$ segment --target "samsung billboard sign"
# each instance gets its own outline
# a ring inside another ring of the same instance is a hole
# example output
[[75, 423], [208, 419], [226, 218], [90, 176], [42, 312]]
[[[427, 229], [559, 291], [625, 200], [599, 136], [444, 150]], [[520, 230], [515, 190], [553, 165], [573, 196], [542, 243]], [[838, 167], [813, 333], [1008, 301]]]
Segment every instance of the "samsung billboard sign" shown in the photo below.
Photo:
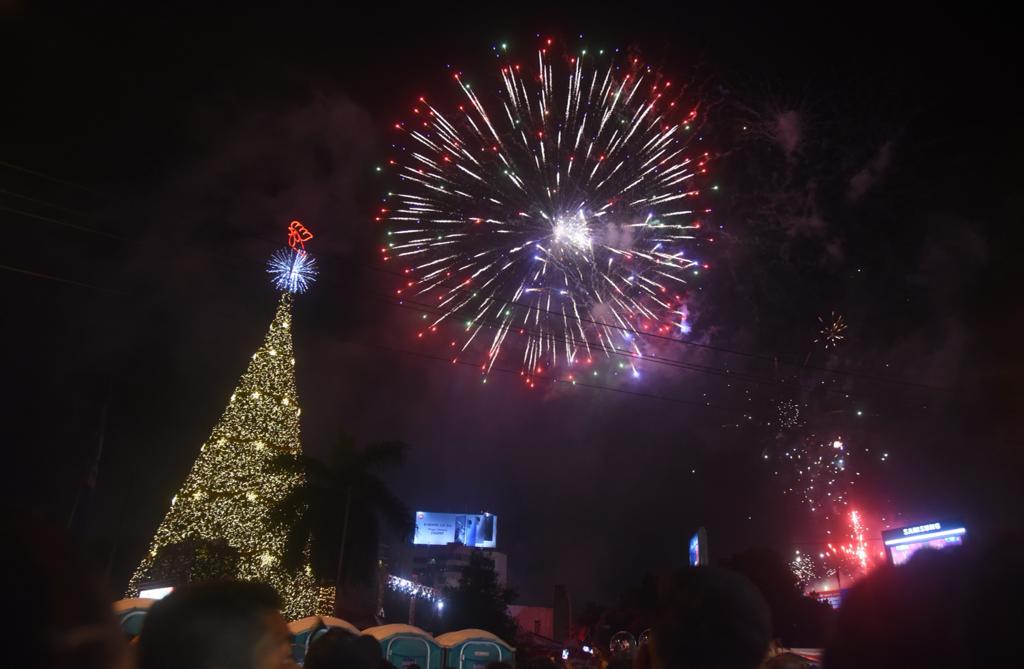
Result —
[[419, 545], [437, 545], [458, 544], [479, 548], [495, 548], [497, 519], [493, 514], [486, 513], [476, 514], [458, 514], [417, 511], [415, 515], [415, 526], [413, 543]]
[[966, 528], [962, 522], [955, 520], [943, 520], [889, 530], [882, 533], [883, 540], [890, 562], [895, 565], [905, 564], [917, 552], [924, 549], [939, 550], [962, 545], [966, 532]]

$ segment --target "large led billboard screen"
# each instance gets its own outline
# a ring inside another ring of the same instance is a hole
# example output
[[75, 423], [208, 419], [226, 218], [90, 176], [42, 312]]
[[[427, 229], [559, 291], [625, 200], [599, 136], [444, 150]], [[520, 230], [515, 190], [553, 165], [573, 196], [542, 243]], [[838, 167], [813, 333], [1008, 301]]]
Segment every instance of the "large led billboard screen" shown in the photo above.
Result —
[[456, 543], [479, 548], [496, 548], [496, 531], [497, 519], [495, 515], [487, 513], [475, 514], [457, 514], [417, 511], [415, 515], [415, 526], [413, 543], [420, 545], [444, 545]]
[[936, 550], [961, 545], [966, 531], [964, 524], [958, 521], [948, 521], [933, 522], [890, 530], [883, 532], [883, 539], [890, 562], [894, 565], [901, 565], [910, 560], [911, 556], [919, 550], [926, 549]]
[[709, 561], [706, 530], [702, 526], [691, 538], [689, 542], [689, 566], [701, 566], [708, 565]]

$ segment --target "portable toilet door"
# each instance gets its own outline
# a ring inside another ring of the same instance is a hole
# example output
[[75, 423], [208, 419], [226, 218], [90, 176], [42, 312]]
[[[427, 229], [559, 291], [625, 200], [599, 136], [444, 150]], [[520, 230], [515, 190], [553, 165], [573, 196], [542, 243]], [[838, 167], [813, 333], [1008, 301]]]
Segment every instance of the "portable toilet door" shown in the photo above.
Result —
[[483, 669], [488, 663], [501, 661], [514, 664], [514, 650], [498, 637], [487, 631], [476, 629], [469, 629], [444, 634], [437, 637], [438, 644], [445, 648], [447, 657], [446, 667], [457, 669]]
[[141, 630], [144, 619], [150, 607], [156, 600], [145, 598], [137, 598], [135, 599], [124, 599], [114, 602], [113, 607], [116, 616], [125, 635], [130, 638], [138, 636]]
[[458, 665], [459, 669], [482, 669], [488, 664], [492, 662], [499, 662], [503, 659], [500, 647], [496, 643], [485, 641], [472, 641], [463, 644], [459, 650], [458, 658]]
[[387, 640], [385, 655], [387, 660], [400, 669], [416, 664], [422, 668], [431, 666], [432, 654], [429, 642], [422, 638], [411, 636], [400, 636]]
[[297, 664], [302, 665], [312, 636], [323, 628], [319, 616], [310, 616], [288, 623], [288, 627], [292, 638], [293, 659]]
[[385, 659], [399, 669], [403, 669], [413, 664], [417, 665], [423, 669], [441, 669], [441, 664], [443, 651], [430, 634], [416, 627], [398, 624], [367, 628], [363, 633], [374, 637], [380, 644]]
[[354, 635], [360, 635], [359, 629], [347, 621], [329, 616], [312, 616], [294, 621], [288, 624], [292, 637], [293, 658], [297, 664], [302, 665], [311, 644], [332, 628], [340, 628]]
[[445, 666], [454, 669], [482, 669], [490, 663], [495, 662], [507, 662], [512, 665], [515, 661], [515, 652], [509, 644], [504, 641], [497, 635], [481, 629], [465, 629], [457, 632], [451, 632], [437, 636], [437, 643], [442, 646], [447, 657]]

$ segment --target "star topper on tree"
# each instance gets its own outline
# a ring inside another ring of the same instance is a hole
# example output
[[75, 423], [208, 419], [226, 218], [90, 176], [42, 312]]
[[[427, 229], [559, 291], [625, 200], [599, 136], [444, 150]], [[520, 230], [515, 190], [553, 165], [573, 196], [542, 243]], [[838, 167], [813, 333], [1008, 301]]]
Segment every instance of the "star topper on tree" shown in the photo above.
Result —
[[313, 235], [299, 220], [292, 220], [288, 227], [288, 244], [293, 250], [305, 252], [304, 243], [312, 239]]
[[315, 260], [305, 249], [305, 243], [313, 238], [313, 234], [299, 220], [294, 220], [289, 223], [287, 241], [289, 248], [276, 251], [268, 262], [268, 271], [271, 275], [273, 284], [280, 290], [295, 293], [303, 293], [312, 285], [318, 273]]

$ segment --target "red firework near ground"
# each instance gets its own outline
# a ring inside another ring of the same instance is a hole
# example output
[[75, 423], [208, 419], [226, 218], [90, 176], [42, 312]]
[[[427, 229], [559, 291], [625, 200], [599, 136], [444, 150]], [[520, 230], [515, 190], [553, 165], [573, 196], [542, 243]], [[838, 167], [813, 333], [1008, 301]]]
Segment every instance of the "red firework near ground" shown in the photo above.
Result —
[[858, 576], [865, 575], [876, 564], [868, 550], [866, 534], [867, 529], [864, 524], [861, 512], [855, 509], [847, 514], [846, 519], [848, 526], [848, 538], [846, 542], [834, 545], [830, 543], [827, 546], [829, 553], [840, 563], [845, 565], [849, 573]]
[[865, 523], [864, 514], [859, 510], [853, 509], [842, 515], [844, 525], [841, 532], [844, 536], [843, 541], [824, 541], [816, 551], [798, 551], [790, 564], [790, 568], [807, 591], [821, 591], [845, 589], [884, 562], [885, 554], [881, 544], [880, 531], [874, 531]]

